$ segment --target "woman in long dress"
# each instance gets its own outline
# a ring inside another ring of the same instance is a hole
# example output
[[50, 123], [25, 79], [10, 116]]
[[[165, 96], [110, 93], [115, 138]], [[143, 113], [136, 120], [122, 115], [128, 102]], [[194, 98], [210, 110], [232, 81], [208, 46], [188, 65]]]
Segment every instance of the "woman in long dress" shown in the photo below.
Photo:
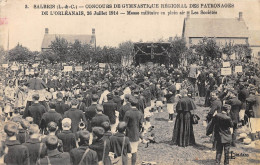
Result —
[[193, 130], [193, 126], [191, 120], [191, 110], [195, 110], [197, 108], [196, 107], [192, 99], [190, 99], [187, 95], [187, 90], [183, 90], [179, 93], [181, 93], [182, 97], [178, 102], [176, 106], [177, 115], [173, 132], [173, 136], [172, 138], [173, 144], [184, 147], [195, 144], [195, 139]]

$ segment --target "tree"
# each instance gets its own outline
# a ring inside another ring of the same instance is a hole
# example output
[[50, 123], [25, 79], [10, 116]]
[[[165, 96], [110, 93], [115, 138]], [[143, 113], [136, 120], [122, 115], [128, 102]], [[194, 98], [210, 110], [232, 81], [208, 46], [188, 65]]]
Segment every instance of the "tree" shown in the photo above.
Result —
[[69, 61], [70, 57], [71, 59], [69, 52], [69, 45], [68, 41], [63, 38], [57, 37], [56, 37], [54, 41], [52, 41], [50, 46], [52, 51], [53, 51], [60, 61]]
[[6, 61], [7, 53], [1, 45], [0, 50], [0, 62], [5, 62]]
[[39, 54], [39, 58], [44, 61], [47, 62], [45, 61], [49, 62], [48, 61], [52, 63], [59, 61], [59, 56], [56, 54], [51, 50], [46, 50], [48, 51], [44, 51]]
[[132, 41], [128, 41], [120, 43], [117, 50], [122, 59], [125, 60], [128, 65], [129, 65], [130, 62], [132, 62], [133, 56], [133, 49], [134, 45]]
[[187, 49], [185, 40], [182, 38], [180, 38], [176, 36], [172, 42], [171, 43], [172, 47], [171, 47], [169, 55], [170, 61], [170, 63], [177, 67], [180, 63], [182, 59], [183, 61], [183, 57], [184, 53], [189, 49]]
[[204, 64], [205, 64], [209, 61], [211, 61], [216, 58], [220, 58], [222, 54], [222, 52], [220, 48], [217, 44], [215, 39], [213, 38], [206, 38], [206, 37], [199, 41], [200, 42], [196, 45], [191, 46], [194, 48], [195, 48], [195, 52], [200, 56], [202, 56], [204, 60]]
[[16, 47], [10, 50], [8, 53], [7, 59], [10, 61], [20, 61], [18, 62], [28, 61], [33, 58], [33, 54], [28, 48], [24, 47], [18, 43]]

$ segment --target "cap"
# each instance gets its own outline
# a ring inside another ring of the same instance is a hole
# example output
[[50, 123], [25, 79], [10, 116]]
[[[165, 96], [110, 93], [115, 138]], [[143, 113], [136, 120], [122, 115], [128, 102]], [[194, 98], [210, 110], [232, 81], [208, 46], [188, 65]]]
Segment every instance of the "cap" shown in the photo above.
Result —
[[4, 129], [5, 133], [9, 136], [13, 136], [18, 130], [18, 128], [16, 124], [17, 123], [12, 122], [8, 122], [4, 127]]
[[112, 93], [108, 93], [107, 95], [107, 99], [110, 100], [114, 99], [113, 98], [113, 94]]
[[31, 125], [33, 122], [33, 118], [31, 117], [26, 117], [25, 120], [27, 120]]
[[49, 131], [53, 132], [54, 131], [57, 129], [57, 123], [52, 121], [48, 123], [48, 127]]
[[78, 100], [74, 99], [71, 101], [72, 106], [73, 105], [77, 105], [78, 104]]
[[121, 132], [125, 131], [127, 124], [124, 122], [119, 122], [119, 124], [117, 125], [117, 129], [120, 133]]
[[47, 136], [46, 144], [49, 145], [53, 146], [57, 146], [58, 142], [58, 138], [57, 137], [53, 135], [48, 135], [50, 136]]
[[37, 124], [31, 124], [29, 127], [28, 131], [30, 135], [39, 133], [40, 132], [39, 127]]
[[101, 127], [95, 127], [92, 129], [93, 133], [94, 134], [98, 137], [102, 137], [103, 136], [105, 132], [103, 128]]
[[89, 141], [90, 137], [90, 133], [89, 132], [85, 130], [82, 130], [78, 132], [78, 136], [81, 140], [85, 141]]
[[230, 105], [226, 104], [225, 103], [222, 107], [222, 110], [226, 111], [230, 109], [232, 107]]
[[133, 96], [132, 95], [129, 99], [129, 101], [131, 104], [132, 105], [136, 105], [138, 102], [138, 100]]
[[64, 118], [62, 121], [62, 127], [70, 127], [71, 126], [71, 122], [72, 122], [70, 118]]
[[23, 129], [28, 129], [30, 125], [29, 121], [25, 120], [22, 120], [21, 125]]
[[111, 130], [110, 129], [110, 123], [106, 121], [102, 123], [101, 122], [102, 129], [103, 127], [105, 131]]

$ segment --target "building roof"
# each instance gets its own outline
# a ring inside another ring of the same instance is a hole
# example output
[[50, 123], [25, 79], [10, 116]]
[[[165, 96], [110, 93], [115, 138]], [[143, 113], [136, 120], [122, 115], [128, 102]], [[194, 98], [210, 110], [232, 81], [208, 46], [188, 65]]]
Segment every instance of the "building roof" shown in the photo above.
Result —
[[223, 38], [230, 37], [249, 37], [249, 33], [246, 25], [244, 21], [242, 19], [241, 21], [236, 18], [186, 18], [185, 20], [184, 18], [183, 33], [183, 37], [225, 37]]
[[70, 43], [74, 43], [76, 39], [77, 40], [78, 40], [83, 44], [89, 44], [93, 43], [92, 39], [92, 35], [78, 35], [62, 34], [45, 34], [43, 40], [41, 48], [43, 49], [45, 48], [49, 48], [50, 46], [52, 41], [54, 41], [56, 37], [64, 38], [65, 39]]
[[260, 31], [258, 30], [254, 30], [256, 31], [249, 31], [250, 34], [249, 41], [250, 46], [260, 46]]

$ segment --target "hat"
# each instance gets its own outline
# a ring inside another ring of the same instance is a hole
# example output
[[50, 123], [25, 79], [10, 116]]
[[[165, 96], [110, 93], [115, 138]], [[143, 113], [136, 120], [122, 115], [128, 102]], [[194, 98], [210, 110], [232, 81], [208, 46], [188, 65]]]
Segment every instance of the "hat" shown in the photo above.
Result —
[[30, 135], [39, 133], [40, 129], [39, 131], [39, 126], [36, 124], [31, 124], [28, 129], [28, 131]]
[[77, 105], [78, 104], [78, 100], [74, 99], [71, 101], [72, 106], [73, 105]]
[[121, 132], [125, 131], [127, 124], [124, 122], [119, 122], [119, 124], [117, 125], [117, 129], [120, 133]]
[[92, 95], [92, 100], [93, 100], [97, 101], [99, 98], [100, 97], [96, 94]]
[[71, 126], [71, 122], [72, 122], [70, 118], [64, 118], [62, 121], [62, 127], [70, 127]]
[[53, 146], [57, 146], [58, 142], [58, 138], [57, 137], [53, 135], [48, 135], [50, 136], [47, 136], [46, 144], [49, 145]]
[[110, 100], [114, 99], [113, 98], [113, 94], [112, 93], [108, 93], [107, 95], [107, 99]]
[[39, 100], [39, 94], [33, 94], [32, 97], [33, 99], [38, 100]]
[[222, 106], [222, 110], [227, 111], [231, 108], [231, 106], [227, 104], [225, 104]]
[[48, 123], [48, 128], [50, 132], [51, 130], [51, 132], [56, 130], [57, 128], [57, 123], [52, 121]]
[[104, 134], [105, 133], [104, 128], [100, 127], [95, 127], [92, 129], [93, 133], [94, 134], [98, 137], [102, 137]]
[[90, 133], [89, 132], [85, 130], [82, 130], [78, 132], [78, 136], [81, 140], [85, 141], [89, 141], [90, 137]]
[[9, 136], [13, 136], [18, 130], [18, 129], [17, 125], [13, 122], [8, 122], [4, 127], [4, 129], [5, 133]]
[[129, 101], [131, 104], [132, 105], [136, 105], [138, 102], [138, 100], [133, 96], [132, 95], [129, 99]]
[[26, 117], [25, 120], [27, 120], [31, 125], [33, 122], [33, 118], [31, 117]]
[[13, 116], [15, 117], [12, 117], [11, 121], [15, 122], [16, 123], [21, 123], [22, 121], [22, 117], [18, 116]]
[[21, 125], [23, 129], [28, 129], [30, 125], [29, 121], [25, 120], [22, 120]]

